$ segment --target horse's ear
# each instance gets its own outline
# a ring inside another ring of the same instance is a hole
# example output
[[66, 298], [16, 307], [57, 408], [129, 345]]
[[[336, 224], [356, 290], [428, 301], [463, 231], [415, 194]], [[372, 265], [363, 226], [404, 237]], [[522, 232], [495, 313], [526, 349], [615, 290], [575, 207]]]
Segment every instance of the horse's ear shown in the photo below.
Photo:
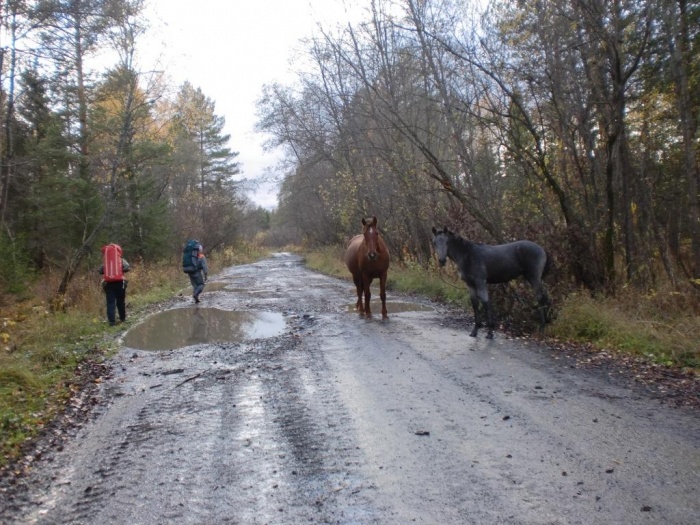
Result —
[[366, 219], [363, 216], [361, 223], [362, 221], [362, 225], [365, 226], [367, 223]]
[[371, 225], [376, 227], [377, 223], [377, 217], [375, 216], [372, 217], [372, 221]]
[[450, 233], [447, 226], [445, 225], [443, 229], [443, 233]]
[[433, 225], [432, 230], [433, 235], [437, 235], [437, 230]]

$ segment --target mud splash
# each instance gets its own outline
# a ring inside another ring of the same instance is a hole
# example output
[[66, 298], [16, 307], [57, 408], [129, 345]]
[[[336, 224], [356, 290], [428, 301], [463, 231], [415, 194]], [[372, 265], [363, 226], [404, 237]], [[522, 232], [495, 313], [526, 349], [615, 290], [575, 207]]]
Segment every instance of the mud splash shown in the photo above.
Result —
[[124, 345], [130, 348], [155, 351], [175, 349], [198, 344], [217, 342], [239, 342], [247, 340], [274, 337], [284, 333], [286, 324], [282, 314], [270, 312], [246, 311], [227, 311], [214, 308], [193, 307], [173, 309], [153, 315], [129, 330], [124, 337]]

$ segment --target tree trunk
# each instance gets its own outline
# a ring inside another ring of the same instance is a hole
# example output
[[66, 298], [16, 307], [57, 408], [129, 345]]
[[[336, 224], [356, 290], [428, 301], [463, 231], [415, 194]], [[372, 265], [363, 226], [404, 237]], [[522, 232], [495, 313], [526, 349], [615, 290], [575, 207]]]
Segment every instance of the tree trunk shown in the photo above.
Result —
[[[11, 43], [9, 48], [10, 56], [8, 90], [6, 95], [7, 101], [5, 112], [3, 125], [4, 133], [3, 150], [0, 174], [1, 179], [0, 188], [0, 223], [4, 222], [10, 194], [10, 188], [13, 175], [14, 151], [14, 140], [12, 126], [15, 110], [14, 106], [15, 88], [16, 62], [16, 32], [17, 28], [15, 11], [7, 18], [11, 19], [9, 30], [11, 37]], [[0, 48], [0, 75], [3, 70], [6, 47]], [[2, 6], [0, 3], [0, 14], [2, 14]], [[3, 90], [0, 86], [0, 96]]]
[[[678, 22], [675, 35], [669, 34], [671, 53], [672, 69], [676, 74], [676, 89], [681, 131], [683, 140], [684, 164], [684, 170], [686, 174], [689, 205], [689, 229], [691, 241], [691, 278], [700, 280], [700, 204], [698, 194], [700, 187], [700, 174], [698, 169], [697, 160], [700, 156], [700, 151], [696, 151], [695, 140], [697, 129], [697, 123], [693, 108], [693, 103], [690, 91], [688, 73], [690, 69], [690, 61], [698, 58], [690, 56], [687, 4], [687, 0], [676, 0], [679, 11]], [[672, 44], [675, 36], [676, 45]]]

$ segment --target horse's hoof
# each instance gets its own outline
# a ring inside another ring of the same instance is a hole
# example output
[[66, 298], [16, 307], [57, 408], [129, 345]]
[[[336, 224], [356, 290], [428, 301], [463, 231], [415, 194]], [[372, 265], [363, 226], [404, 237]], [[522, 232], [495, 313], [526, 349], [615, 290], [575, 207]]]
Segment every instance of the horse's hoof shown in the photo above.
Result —
[[488, 333], [486, 337], [488, 339], [493, 339], [494, 335], [493, 333]]
[[475, 331], [471, 332], [470, 335], [471, 337], [475, 337], [477, 336], [477, 332]]

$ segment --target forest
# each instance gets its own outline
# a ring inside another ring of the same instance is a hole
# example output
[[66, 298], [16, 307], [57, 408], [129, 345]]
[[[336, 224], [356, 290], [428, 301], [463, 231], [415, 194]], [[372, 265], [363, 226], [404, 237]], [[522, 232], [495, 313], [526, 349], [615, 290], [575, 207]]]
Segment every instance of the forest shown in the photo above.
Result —
[[560, 0], [471, 2], [467, 0], [367, 0], [362, 20], [316, 30], [294, 65], [297, 75], [294, 83], [266, 85], [258, 100], [258, 130], [266, 135], [268, 148], [284, 150], [278, 208], [270, 212], [255, 207], [244, 195], [236, 151], [224, 131], [225, 119], [193, 79], [180, 86], [169, 85], [165, 73], [146, 70], [135, 59], [138, 42], [148, 29], [143, 0], [24, 0], [0, 2], [2, 17], [0, 119], [0, 249], [3, 254], [0, 284], [9, 293], [34, 275], [50, 270], [62, 274], [55, 296], [60, 297], [105, 241], [121, 242], [135, 261], [153, 262], [177, 255], [184, 237], [199, 237], [211, 253], [253, 237], [267, 245], [341, 246], [357, 230], [361, 217], [376, 215], [395, 261], [427, 265], [432, 258], [430, 227], [446, 225], [473, 240], [492, 244], [526, 237], [545, 246], [556, 262], [561, 283], [609, 295], [630, 287], [644, 292], [666, 285], [694, 295], [700, 284], [700, 211], [698, 199], [700, 150], [700, 4], [685, 0]]
[[259, 103], [259, 129], [270, 135], [270, 145], [288, 150], [289, 167], [281, 187], [272, 233], [315, 244], [341, 243], [365, 215], [378, 215], [393, 254], [424, 264], [431, 256], [430, 227], [446, 224], [477, 242], [498, 243], [525, 237], [540, 242], [555, 256], [561, 279], [572, 286], [611, 295], [624, 286], [647, 291], [663, 284], [698, 287], [700, 274], [700, 225], [698, 212], [700, 76], [700, 4], [683, 0], [592, 0], [495, 1], [479, 11], [480, 4], [464, 0], [374, 0], [363, 22], [321, 31], [308, 41], [296, 85], [267, 85]]
[[224, 132], [225, 118], [216, 114], [215, 103], [190, 81], [175, 87], [168, 82], [167, 71], [157, 71], [137, 62], [137, 45], [147, 30], [143, 0], [44, 0], [0, 2], [2, 16], [1, 67], [2, 76], [0, 204], [0, 251], [4, 254], [0, 278], [3, 292], [20, 293], [32, 279], [49, 271], [61, 275], [53, 295], [60, 303], [76, 274], [96, 268], [100, 246], [109, 242], [121, 243], [129, 260], [149, 263], [163, 260], [182, 249], [183, 238], [195, 237], [214, 252], [263, 226], [268, 213], [255, 207], [244, 195], [236, 151], [231, 150], [230, 137]]

